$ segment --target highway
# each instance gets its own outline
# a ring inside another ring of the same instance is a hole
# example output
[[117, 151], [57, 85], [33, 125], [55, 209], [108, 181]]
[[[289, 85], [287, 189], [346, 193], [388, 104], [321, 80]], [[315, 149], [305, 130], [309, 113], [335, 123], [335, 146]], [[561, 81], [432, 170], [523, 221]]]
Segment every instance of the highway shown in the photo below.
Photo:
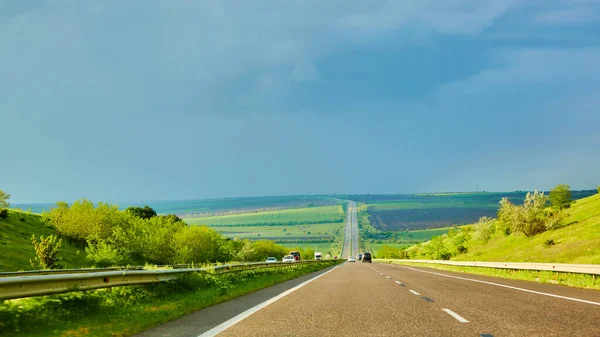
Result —
[[359, 251], [358, 239], [359, 239], [356, 203], [353, 201], [349, 201], [347, 208], [347, 214], [344, 237], [344, 243], [341, 255], [342, 259], [346, 259], [351, 256], [358, 257]]
[[[373, 263], [346, 263], [276, 285], [202, 310], [137, 335], [141, 337], [274, 336], [473, 336], [486, 337], [509, 336], [600, 336], [600, 291], [466, 274], [425, 268]], [[355, 204], [349, 202], [343, 257], [356, 256], [358, 252], [358, 230]]]
[[508, 280], [428, 269], [381, 264], [346, 263], [331, 269], [272, 287], [198, 312], [143, 333], [138, 337], [175, 336], [181, 337], [212, 336], [445, 336], [600, 336], [600, 292], [532, 282]]

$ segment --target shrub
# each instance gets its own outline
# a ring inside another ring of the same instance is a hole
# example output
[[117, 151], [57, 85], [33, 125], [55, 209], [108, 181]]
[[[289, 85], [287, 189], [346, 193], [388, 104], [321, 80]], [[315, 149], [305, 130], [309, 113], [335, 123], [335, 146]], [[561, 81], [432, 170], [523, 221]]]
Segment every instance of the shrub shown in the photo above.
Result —
[[86, 258], [92, 261], [96, 267], [100, 267], [100, 268], [112, 266], [119, 266], [123, 264], [124, 258], [123, 253], [103, 240], [95, 244], [93, 243], [89, 243], [88, 247], [84, 248], [87, 254]]
[[49, 269], [61, 267], [57, 264], [61, 259], [57, 256], [63, 241], [56, 236], [52, 235], [47, 237], [41, 236], [38, 241], [34, 234], [31, 239], [33, 244], [36, 255], [35, 259], [30, 261], [31, 265], [35, 268], [40, 269]]
[[475, 238], [480, 241], [487, 243], [495, 232], [495, 224], [494, 220], [488, 217], [481, 217], [475, 225]]
[[150, 207], [146, 205], [147, 206], [141, 207], [130, 206], [125, 210], [135, 216], [145, 219], [149, 219], [153, 217], [157, 216], [157, 214], [155, 210]]
[[570, 190], [570, 186], [562, 184], [557, 186], [551, 190], [549, 197], [550, 202], [554, 207], [558, 209], [562, 209], [570, 207], [572, 200], [572, 195]]
[[9, 215], [9, 213], [7, 209], [0, 209], [0, 219], [7, 219]]
[[425, 253], [433, 259], [438, 260], [444, 259], [448, 259], [451, 257], [447, 255], [451, 254], [445, 250], [444, 244], [442, 236], [434, 236], [430, 242], [424, 246]]
[[527, 193], [523, 206], [516, 206], [510, 203], [507, 198], [503, 198], [500, 202], [500, 207], [498, 211], [498, 220], [502, 227], [504, 233], [515, 232], [520, 232], [529, 237], [540, 233], [552, 228], [556, 228], [560, 222], [560, 214], [549, 212], [545, 209], [549, 199], [547, 195], [537, 191]]
[[547, 239], [546, 241], [545, 239], [544, 246], [547, 247], [553, 246], [557, 243], [552, 239]]

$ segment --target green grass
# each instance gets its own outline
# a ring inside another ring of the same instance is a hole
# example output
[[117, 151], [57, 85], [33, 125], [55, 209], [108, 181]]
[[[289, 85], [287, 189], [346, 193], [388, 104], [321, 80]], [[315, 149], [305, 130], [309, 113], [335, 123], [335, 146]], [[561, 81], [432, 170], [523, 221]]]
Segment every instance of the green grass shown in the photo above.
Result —
[[190, 275], [180, 280], [144, 286], [117, 287], [110, 290], [99, 290], [6, 301], [0, 305], [0, 335], [16, 336], [128, 336], [151, 328], [201, 309], [233, 298], [334, 265], [336, 261], [329, 260], [314, 264], [298, 264], [293, 266], [235, 272], [217, 275], [207, 274]]
[[[41, 235], [46, 236], [51, 235], [56, 233], [53, 229], [44, 225], [40, 215], [10, 210], [8, 220], [0, 219], [0, 271], [7, 271], [34, 270], [29, 261], [35, 257], [35, 253], [31, 239], [33, 233], [38, 237]], [[63, 240], [59, 255], [62, 259], [61, 264], [66, 268], [78, 268], [85, 267], [89, 265], [85, 258], [86, 254], [83, 248], [80, 249]]]
[[287, 238], [292, 239], [300, 237], [313, 237], [317, 238], [322, 237], [334, 237], [334, 229], [342, 225], [344, 223], [327, 223], [325, 224], [313, 224], [286, 226], [212, 226], [210, 227], [218, 231], [228, 238], [253, 239]]
[[382, 248], [382, 247], [386, 245], [393, 248], [397, 248], [397, 249], [410, 247], [413, 244], [407, 243], [400, 243], [387, 242], [383, 243], [375, 243], [367, 244], [369, 245], [366, 247], [370, 247], [366, 250], [372, 252], [376, 257], [378, 253]]
[[[516, 262], [543, 262], [600, 264], [600, 195], [596, 195], [579, 200], [565, 211], [567, 216], [564, 222], [567, 226], [554, 230], [547, 231], [529, 238], [522, 235], [515, 235], [505, 236], [498, 233], [486, 244], [475, 242], [469, 245], [469, 250], [467, 254], [458, 255], [455, 260], [501, 261]], [[554, 241], [555, 245], [547, 246], [543, 243], [550, 239]]]
[[343, 221], [344, 212], [340, 204], [335, 206], [314, 207], [294, 209], [233, 215], [198, 218], [189, 218], [185, 220], [188, 224], [202, 224], [214, 226], [221, 225], [281, 225], [300, 224], [323, 223], [331, 223]]
[[412, 266], [417, 266], [449, 271], [497, 277], [499, 278], [532, 281], [540, 283], [557, 284], [580, 288], [600, 290], [600, 278], [592, 275], [569, 273], [545, 271], [514, 270], [478, 267], [453, 266], [438, 264], [419, 263], [409, 262], [395, 262], [387, 261], [390, 263]]

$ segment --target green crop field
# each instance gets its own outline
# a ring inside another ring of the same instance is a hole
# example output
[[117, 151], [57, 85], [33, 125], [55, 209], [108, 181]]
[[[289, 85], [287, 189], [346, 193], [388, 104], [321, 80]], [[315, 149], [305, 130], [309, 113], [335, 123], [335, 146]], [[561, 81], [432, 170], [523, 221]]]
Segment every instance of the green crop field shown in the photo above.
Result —
[[[56, 234], [52, 228], [45, 226], [42, 221], [41, 216], [17, 211], [9, 211], [9, 218], [5, 220], [0, 219], [0, 271], [34, 270], [29, 261], [35, 257], [35, 254], [31, 238], [35, 234], [37, 238], [41, 235], [45, 236]], [[67, 268], [81, 268], [89, 265], [85, 258], [86, 254], [83, 248], [79, 249], [63, 240], [61, 251], [61, 255], [64, 259], [60, 263]]]
[[313, 224], [286, 226], [209, 226], [218, 231], [226, 237], [230, 238], [249, 239], [263, 239], [286, 238], [292, 239], [309, 237], [312, 238], [333, 238], [335, 229], [340, 227], [343, 223], [328, 223], [324, 224]]
[[284, 210], [233, 215], [219, 216], [199, 218], [189, 218], [184, 220], [189, 224], [202, 224], [214, 226], [222, 226], [226, 225], [233, 226], [237, 225], [252, 226], [260, 225], [273, 226], [282, 226], [298, 224], [327, 223], [335, 223], [344, 221], [344, 213], [340, 204], [333, 206], [314, 207]]

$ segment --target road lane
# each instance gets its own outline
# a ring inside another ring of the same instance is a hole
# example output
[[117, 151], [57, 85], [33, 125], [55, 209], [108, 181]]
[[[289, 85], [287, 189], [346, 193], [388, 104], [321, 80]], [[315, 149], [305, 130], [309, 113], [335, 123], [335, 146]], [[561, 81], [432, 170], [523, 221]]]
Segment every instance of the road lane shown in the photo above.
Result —
[[345, 227], [344, 234], [344, 243], [341, 256], [344, 260], [351, 256], [358, 257], [359, 252], [358, 237], [359, 239], [358, 226], [357, 215], [356, 202], [350, 201], [347, 206], [347, 214]]
[[[600, 292], [573, 288], [434, 270], [383, 264], [347, 263], [281, 298], [272, 299], [282, 293], [282, 289], [272, 292], [270, 288], [198, 312], [144, 333], [139, 336], [195, 337], [259, 304], [259, 309], [243, 316], [243, 320], [233, 320], [235, 324], [227, 327], [217, 336], [487, 336], [600, 336], [600, 306], [506, 288], [491, 284], [474, 282], [469, 279], [496, 283], [600, 303]], [[267, 294], [256, 298], [255, 294]]]
[[[600, 302], [600, 292], [554, 285], [540, 284], [524, 281], [510, 280], [460, 273], [455, 273], [431, 269], [379, 264], [373, 264], [375, 269], [394, 280], [401, 282], [408, 288], [430, 298], [443, 308], [449, 308], [458, 313], [473, 324], [485, 322], [485, 326], [492, 335], [513, 336], [600, 336], [600, 306], [588, 303], [583, 303], [561, 298], [551, 297], [483, 283], [468, 281], [463, 278], [473, 279], [567, 297], [582, 299], [593, 302]], [[442, 274], [461, 277], [461, 279], [435, 275]], [[418, 270], [435, 272], [436, 274], [421, 272]]]
[[308, 274], [292, 280], [286, 281], [235, 299], [212, 306], [148, 330], [135, 335], [135, 337], [195, 337], [240, 314], [247, 310], [273, 298], [315, 277], [323, 274], [331, 270], [336, 267], [331, 267], [323, 270]]
[[405, 336], [477, 336], [488, 331], [477, 331], [477, 326], [460, 323], [432, 303], [414, 295], [390, 280], [372, 271], [369, 264], [355, 263], [347, 263], [328, 274], [264, 308], [218, 335], [219, 336]]

